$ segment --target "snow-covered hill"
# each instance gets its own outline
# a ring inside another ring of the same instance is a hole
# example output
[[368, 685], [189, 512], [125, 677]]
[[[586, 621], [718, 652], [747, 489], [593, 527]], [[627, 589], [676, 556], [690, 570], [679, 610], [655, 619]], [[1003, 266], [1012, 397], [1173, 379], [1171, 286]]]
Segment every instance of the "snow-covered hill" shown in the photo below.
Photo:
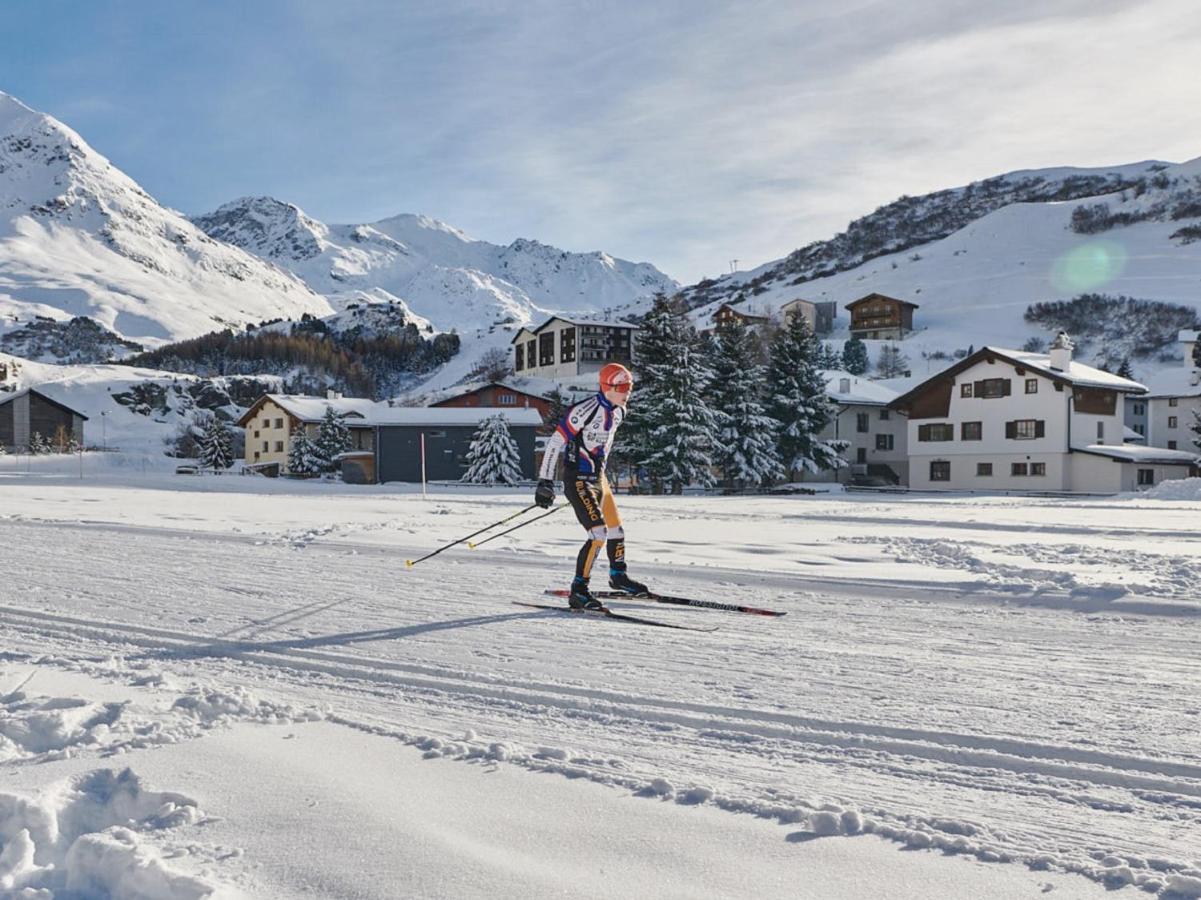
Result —
[[[690, 286], [684, 290], [698, 320], [706, 320], [722, 301], [743, 304], [749, 311], [770, 312], [795, 297], [838, 303], [835, 338], [846, 338], [849, 320], [844, 304], [875, 291], [920, 304], [914, 318], [918, 330], [901, 347], [917, 368], [927, 368], [921, 354], [948, 353], [985, 342], [1020, 348], [1029, 338], [1049, 338], [1048, 331], [1022, 319], [1029, 304], [1097, 293], [1182, 304], [1201, 311], [1201, 195], [1200, 159], [1179, 165], [1151, 162], [1105, 170], [1063, 169], [1020, 172], [919, 198], [904, 198], [852, 223], [844, 233], [749, 271]], [[1153, 354], [1130, 360], [1139, 376], [1168, 363]], [[1083, 348], [1087, 357], [1096, 359], [1100, 344]]]
[[287, 269], [341, 309], [343, 296], [369, 294], [377, 301], [400, 299], [417, 315], [441, 331], [456, 330], [466, 338], [462, 355], [434, 379], [433, 387], [462, 377], [483, 352], [495, 346], [506, 346], [513, 330], [556, 313], [591, 316], [638, 308], [657, 292], [673, 293], [680, 285], [650, 264], [621, 261], [601, 252], [574, 253], [522, 238], [504, 247], [471, 238], [457, 228], [424, 216], [400, 215], [369, 224], [329, 225], [313, 219], [296, 206], [267, 197], [239, 199], [193, 221], [210, 236], [235, 245]]
[[122, 337], [151, 346], [220, 329], [278, 317], [323, 316], [333, 312], [328, 302], [288, 273], [245, 252], [210, 238], [179, 213], [163, 207], [67, 126], [0, 91], [0, 332], [21, 328], [38, 316], [64, 321], [86, 315]]

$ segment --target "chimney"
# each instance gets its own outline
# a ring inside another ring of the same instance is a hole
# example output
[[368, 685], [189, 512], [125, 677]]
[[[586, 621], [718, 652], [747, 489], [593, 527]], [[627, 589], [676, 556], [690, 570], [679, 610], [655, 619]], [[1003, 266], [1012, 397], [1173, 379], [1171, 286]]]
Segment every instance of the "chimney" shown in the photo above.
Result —
[[1069, 369], [1072, 359], [1074, 344], [1066, 332], [1060, 330], [1051, 346], [1049, 356], [1051, 370], [1065, 372]]
[[331, 389], [327, 389], [326, 396], [326, 400], [332, 400], [336, 399], [336, 392]]

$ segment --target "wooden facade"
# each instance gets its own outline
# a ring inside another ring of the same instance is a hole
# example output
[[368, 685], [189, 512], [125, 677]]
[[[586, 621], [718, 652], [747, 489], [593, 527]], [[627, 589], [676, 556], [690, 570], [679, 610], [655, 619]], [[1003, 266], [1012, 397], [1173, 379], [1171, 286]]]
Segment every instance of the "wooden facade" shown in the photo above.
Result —
[[20, 452], [27, 452], [35, 436], [40, 436], [45, 442], [57, 447], [65, 447], [69, 441], [82, 446], [84, 438], [83, 424], [88, 418], [82, 414], [32, 388], [12, 394], [0, 394], [0, 446]]
[[530, 408], [537, 410], [545, 420], [550, 413], [550, 401], [539, 395], [531, 394], [500, 383], [492, 383], [430, 404], [431, 408], [446, 407], [462, 408], [471, 407]]
[[715, 312], [712, 317], [715, 328], [720, 328], [738, 322], [748, 327], [762, 326], [770, 321], [768, 316], [751, 314], [740, 310], [728, 304], [722, 304]]
[[873, 293], [845, 305], [851, 316], [850, 330], [852, 336], [864, 339], [898, 340], [914, 330], [913, 321], [913, 311], [919, 308], [918, 305], [882, 294]]

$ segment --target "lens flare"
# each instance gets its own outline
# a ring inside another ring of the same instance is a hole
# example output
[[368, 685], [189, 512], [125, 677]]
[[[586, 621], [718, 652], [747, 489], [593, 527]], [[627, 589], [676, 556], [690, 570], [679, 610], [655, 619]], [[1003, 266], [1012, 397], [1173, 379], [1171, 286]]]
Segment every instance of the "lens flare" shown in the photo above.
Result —
[[1075, 293], [1092, 291], [1104, 286], [1122, 273], [1126, 262], [1126, 254], [1123, 246], [1111, 241], [1093, 241], [1077, 247], [1058, 258], [1054, 263], [1051, 274], [1051, 283], [1058, 292]]

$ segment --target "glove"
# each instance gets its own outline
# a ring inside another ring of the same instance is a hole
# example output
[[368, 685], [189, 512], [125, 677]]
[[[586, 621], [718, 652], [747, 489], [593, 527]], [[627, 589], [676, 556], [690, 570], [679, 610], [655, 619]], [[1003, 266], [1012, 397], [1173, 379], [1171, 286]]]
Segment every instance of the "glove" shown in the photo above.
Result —
[[535, 492], [535, 504], [540, 507], [545, 509], [551, 507], [555, 499], [554, 481], [547, 479], [540, 479]]

